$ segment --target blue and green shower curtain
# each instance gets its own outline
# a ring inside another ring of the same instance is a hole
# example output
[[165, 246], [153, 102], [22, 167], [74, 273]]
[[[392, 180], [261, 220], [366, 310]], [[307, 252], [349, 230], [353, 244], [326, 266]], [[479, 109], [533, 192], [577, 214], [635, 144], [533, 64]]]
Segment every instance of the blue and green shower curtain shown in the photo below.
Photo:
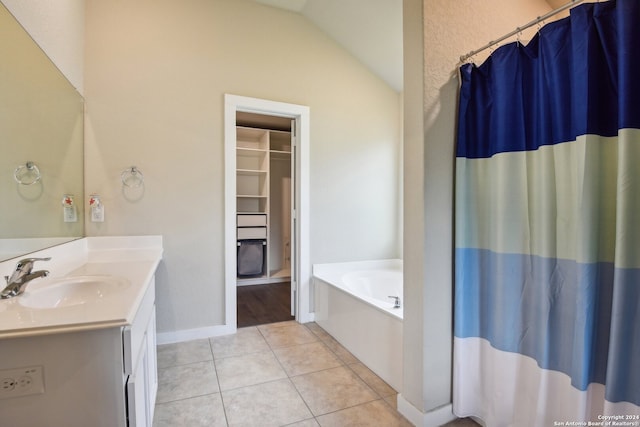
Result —
[[640, 0], [621, 0], [583, 4], [572, 9], [570, 17], [545, 25], [526, 47], [517, 42], [499, 48], [480, 66], [462, 65], [456, 167], [456, 207], [454, 385], [454, 412], [459, 416], [477, 416], [490, 426], [552, 426], [556, 423], [623, 421], [640, 425]]

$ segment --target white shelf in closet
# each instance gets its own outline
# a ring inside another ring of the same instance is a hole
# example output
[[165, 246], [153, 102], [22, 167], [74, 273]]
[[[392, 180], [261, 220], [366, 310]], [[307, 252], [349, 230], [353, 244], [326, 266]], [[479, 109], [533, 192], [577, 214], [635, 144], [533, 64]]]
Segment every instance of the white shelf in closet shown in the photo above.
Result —
[[267, 200], [269, 188], [268, 182], [269, 178], [268, 133], [262, 130], [238, 127], [237, 132], [236, 163], [236, 202], [238, 211], [259, 212], [266, 212], [268, 204]]
[[237, 169], [236, 171], [238, 175], [255, 176], [262, 176], [267, 174], [267, 171], [262, 170], [244, 169]]
[[255, 148], [249, 148], [237, 147], [237, 152], [239, 155], [252, 156], [259, 156], [264, 154], [268, 151], [267, 149]]
[[242, 149], [238, 148], [236, 153], [236, 170], [253, 170], [268, 171], [268, 150], [250, 149]]
[[275, 131], [270, 131], [269, 146], [270, 151], [275, 152], [273, 151], [286, 152], [291, 152], [291, 133], [287, 131], [281, 131], [273, 130]]
[[272, 201], [271, 189], [272, 171], [272, 161], [278, 161], [277, 169], [281, 169], [280, 161], [291, 162], [291, 132], [238, 126], [236, 126], [236, 213], [241, 214], [265, 214], [269, 218], [265, 227], [266, 245], [265, 274], [260, 277], [238, 278], [238, 284], [253, 284], [286, 281], [290, 275], [288, 269], [279, 271], [269, 267], [272, 261], [281, 257], [280, 253], [282, 249], [277, 249], [272, 246], [282, 240], [276, 237], [275, 244], [269, 236], [273, 227], [279, 229], [279, 223], [275, 227], [271, 222], [270, 214]]
[[241, 197], [236, 197], [236, 211], [239, 213], [260, 213], [267, 214], [267, 197], [243, 196], [239, 196]]
[[289, 268], [285, 268], [285, 269], [276, 270], [272, 270], [270, 273], [270, 277], [275, 278], [284, 278], [288, 279], [289, 278], [291, 273]]
[[266, 197], [268, 193], [268, 171], [254, 170], [241, 169], [237, 170], [236, 181], [236, 191], [237, 195], [262, 197]]
[[262, 129], [239, 126], [236, 129], [237, 141], [236, 145], [238, 149], [260, 149], [265, 150], [269, 148], [269, 134], [267, 130]]
[[289, 151], [284, 151], [270, 150], [270, 155], [272, 159], [290, 160], [291, 152]]

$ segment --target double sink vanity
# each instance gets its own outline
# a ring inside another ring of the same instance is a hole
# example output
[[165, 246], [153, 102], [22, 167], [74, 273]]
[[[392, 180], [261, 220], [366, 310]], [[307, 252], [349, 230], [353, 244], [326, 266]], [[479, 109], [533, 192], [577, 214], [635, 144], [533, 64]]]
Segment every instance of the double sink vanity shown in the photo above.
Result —
[[[151, 426], [157, 388], [155, 313], [155, 273], [162, 256], [162, 238], [158, 236], [136, 237], [87, 237], [30, 254], [28, 258], [51, 258], [35, 262], [34, 270], [48, 270], [48, 277], [37, 277], [30, 281], [21, 294], [0, 300], [0, 425], [23, 426]], [[0, 262], [0, 275], [11, 276], [21, 258]]]

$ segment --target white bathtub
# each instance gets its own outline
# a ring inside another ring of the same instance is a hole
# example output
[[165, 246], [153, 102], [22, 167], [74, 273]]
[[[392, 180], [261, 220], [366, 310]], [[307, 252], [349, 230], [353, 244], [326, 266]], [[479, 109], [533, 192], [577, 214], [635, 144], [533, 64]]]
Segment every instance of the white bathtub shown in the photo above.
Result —
[[[313, 265], [315, 308], [315, 321], [361, 361], [396, 390], [402, 391], [402, 324], [403, 280], [401, 260], [380, 260], [345, 263], [319, 264]], [[394, 300], [388, 296], [396, 296], [400, 298], [401, 308], [393, 308]]]

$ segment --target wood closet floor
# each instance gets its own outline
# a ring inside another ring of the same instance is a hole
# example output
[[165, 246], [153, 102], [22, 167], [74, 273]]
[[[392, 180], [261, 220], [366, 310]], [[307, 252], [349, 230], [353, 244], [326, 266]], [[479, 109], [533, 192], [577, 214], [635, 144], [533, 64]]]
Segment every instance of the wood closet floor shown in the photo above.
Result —
[[237, 287], [237, 328], [291, 320], [295, 319], [290, 314], [290, 283], [288, 282], [270, 284], [243, 286]]

